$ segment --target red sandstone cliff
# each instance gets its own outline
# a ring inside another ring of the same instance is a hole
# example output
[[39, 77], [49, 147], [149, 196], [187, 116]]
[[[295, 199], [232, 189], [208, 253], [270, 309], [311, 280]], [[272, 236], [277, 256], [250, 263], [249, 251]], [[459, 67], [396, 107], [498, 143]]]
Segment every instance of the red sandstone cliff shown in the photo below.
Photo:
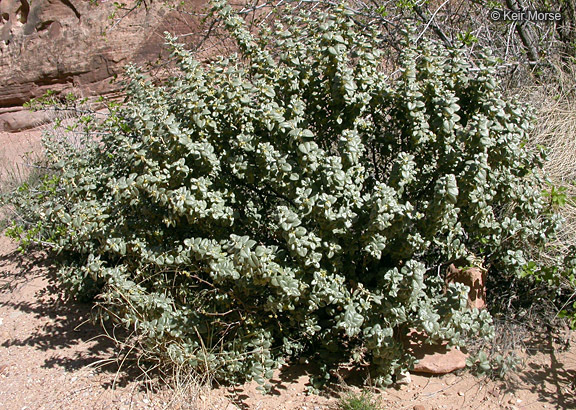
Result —
[[[146, 7], [142, 5], [129, 13], [123, 10], [117, 10], [111, 0], [0, 0], [0, 131], [17, 131], [35, 126], [45, 118], [45, 113], [31, 113], [22, 109], [22, 104], [34, 97], [42, 96], [48, 89], [67, 92], [72, 90], [84, 96], [103, 95], [118, 91], [120, 86], [110, 81], [116, 74], [120, 73], [125, 65], [131, 62], [140, 64], [157, 59], [166, 53], [163, 47], [165, 31], [177, 34], [192, 32], [198, 27], [190, 15], [172, 11], [163, 3], [148, 3]], [[194, 0], [192, 7], [199, 10], [205, 2], [201, 0]], [[134, 5], [134, 0], [127, 0], [127, 8]]]

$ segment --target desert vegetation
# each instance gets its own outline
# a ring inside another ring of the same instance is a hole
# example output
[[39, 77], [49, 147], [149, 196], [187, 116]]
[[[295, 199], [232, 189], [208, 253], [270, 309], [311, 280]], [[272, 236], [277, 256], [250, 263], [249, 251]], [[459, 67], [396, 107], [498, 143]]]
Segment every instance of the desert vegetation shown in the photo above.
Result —
[[[307, 359], [315, 362], [313, 388], [321, 388], [342, 365], [364, 370], [377, 385], [387, 386], [409, 370], [415, 361], [401, 341], [413, 329], [426, 335], [429, 343], [445, 342], [459, 347], [476, 338], [495, 339], [494, 317], [541, 309], [538, 317], [550, 324], [564, 316], [573, 326], [576, 258], [574, 247], [574, 167], [573, 46], [570, 28], [556, 32], [532, 26], [504, 35], [504, 28], [484, 17], [489, 5], [465, 2], [436, 5], [407, 2], [375, 4], [317, 2], [277, 6], [261, 5], [237, 9], [222, 1], [214, 1], [207, 20], [228, 53], [206, 61], [197, 58], [199, 48], [168, 37], [173, 66], [167, 79], [157, 82], [136, 66], [127, 68], [124, 104], [110, 103], [106, 113], [92, 112], [70, 97], [62, 108], [78, 113], [68, 133], [52, 132], [45, 137], [46, 154], [36, 165], [46, 172], [3, 196], [15, 218], [8, 232], [24, 246], [43, 246], [58, 256], [58, 279], [71, 297], [93, 302], [101, 319], [125, 328], [128, 342], [147, 367], [187, 369], [192, 374], [230, 383], [255, 380], [266, 390], [275, 368]], [[448, 264], [487, 270], [489, 307], [484, 310], [467, 308], [468, 287], [444, 279]], [[481, 369], [498, 372], [484, 353], [474, 363]], [[453, 8], [459, 5], [475, 19], [465, 19]], [[42, 103], [56, 104], [51, 94]], [[352, 408], [353, 397], [342, 408]]]

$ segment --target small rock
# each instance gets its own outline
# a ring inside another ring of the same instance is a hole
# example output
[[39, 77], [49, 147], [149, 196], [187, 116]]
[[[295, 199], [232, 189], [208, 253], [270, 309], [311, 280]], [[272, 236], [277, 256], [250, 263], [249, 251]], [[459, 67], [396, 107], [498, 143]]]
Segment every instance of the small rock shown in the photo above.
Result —
[[464, 396], [464, 393], [460, 391], [458, 393], [459, 396]]
[[456, 382], [457, 378], [454, 376], [450, 376], [446, 378], [445, 382], [447, 386], [450, 386]]
[[405, 371], [398, 375], [397, 377], [396, 384], [401, 385], [408, 385], [412, 382], [410, 372], [406, 371]]
[[412, 330], [406, 337], [403, 343], [407, 350], [419, 361], [414, 366], [413, 371], [417, 373], [438, 374], [445, 374], [465, 368], [467, 355], [460, 350], [453, 348], [448, 348], [446, 344], [427, 344], [427, 337], [425, 334]]
[[225, 410], [239, 410], [239, 408], [235, 405], [233, 403], [229, 403], [226, 408]]
[[419, 362], [414, 365], [414, 372], [437, 374], [445, 374], [465, 368], [467, 355], [455, 348], [448, 348], [443, 345], [421, 345], [417, 350], [415, 349], [415, 355]]
[[413, 410], [426, 410], [426, 407], [422, 405], [415, 405], [413, 408]]

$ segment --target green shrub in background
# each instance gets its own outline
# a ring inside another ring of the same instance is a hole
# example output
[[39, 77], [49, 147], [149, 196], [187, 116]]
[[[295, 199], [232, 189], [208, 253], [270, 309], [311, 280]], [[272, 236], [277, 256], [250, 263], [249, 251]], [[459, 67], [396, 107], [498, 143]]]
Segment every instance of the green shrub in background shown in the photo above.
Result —
[[92, 129], [81, 150], [48, 144], [48, 156], [57, 171], [48, 195], [30, 190], [17, 201], [20, 210], [40, 221], [39, 235], [65, 257], [59, 278], [75, 295], [96, 296], [105, 314], [135, 332], [148, 357], [210, 373], [220, 379], [234, 382], [252, 378], [262, 384], [281, 363], [304, 357], [320, 364], [320, 378], [342, 362], [368, 366], [379, 384], [387, 384], [414, 362], [400, 340], [411, 328], [427, 333], [430, 342], [445, 340], [458, 346], [468, 334], [490, 337], [492, 330], [489, 313], [466, 309], [467, 288], [458, 284], [446, 285], [442, 276], [447, 263], [480, 264], [510, 274], [523, 270], [526, 244], [539, 248], [556, 227], [540, 194], [541, 155], [523, 148], [531, 116], [520, 103], [504, 101], [493, 75], [493, 62], [488, 55], [472, 64], [460, 50], [448, 50], [433, 42], [406, 43], [399, 72], [390, 76], [383, 70], [378, 35], [356, 25], [342, 6], [328, 12], [300, 12], [253, 37], [228, 5], [217, 0], [213, 8], [237, 44], [238, 54], [203, 65], [174, 40], [170, 42], [181, 71], [162, 86], [155, 85], [135, 68], [129, 69], [128, 101]]

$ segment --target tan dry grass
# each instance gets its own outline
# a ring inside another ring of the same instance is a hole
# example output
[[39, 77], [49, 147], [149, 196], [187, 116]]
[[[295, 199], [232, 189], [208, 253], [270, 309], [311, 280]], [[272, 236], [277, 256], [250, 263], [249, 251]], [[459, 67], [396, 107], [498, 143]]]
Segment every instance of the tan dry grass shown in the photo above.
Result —
[[[567, 197], [566, 205], [560, 208], [559, 212], [565, 220], [560, 230], [558, 237], [552, 246], [558, 252], [565, 254], [571, 245], [576, 245], [576, 89], [576, 77], [568, 74], [564, 71], [559, 71], [557, 83], [552, 86], [541, 87], [532, 91], [530, 99], [536, 102], [537, 116], [537, 124], [530, 142], [532, 146], [541, 145], [547, 148], [548, 160], [544, 167], [544, 171], [556, 187], [562, 187]], [[576, 66], [571, 71], [576, 73]]]
[[41, 131], [36, 130], [12, 134], [4, 132], [0, 132], [0, 191], [4, 192], [19, 185], [26, 180], [33, 168], [33, 164], [39, 159], [38, 155], [42, 151], [41, 136]]

